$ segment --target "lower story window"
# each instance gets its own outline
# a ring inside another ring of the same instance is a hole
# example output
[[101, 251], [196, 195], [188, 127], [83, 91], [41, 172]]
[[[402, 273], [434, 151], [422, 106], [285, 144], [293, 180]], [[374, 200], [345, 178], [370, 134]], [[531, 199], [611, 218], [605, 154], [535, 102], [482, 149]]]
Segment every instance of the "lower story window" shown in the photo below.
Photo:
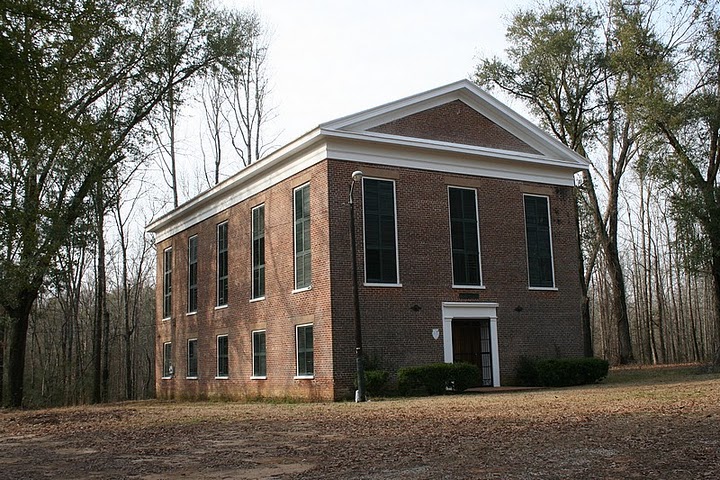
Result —
[[313, 345], [313, 324], [308, 325], [300, 325], [296, 327], [297, 372], [297, 376], [314, 376]]
[[217, 338], [217, 377], [229, 377], [229, 366], [228, 343], [228, 335], [219, 335]]
[[192, 378], [197, 378], [198, 374], [198, 360], [197, 343], [197, 339], [189, 339], [187, 346], [187, 377]]
[[171, 377], [173, 373], [173, 369], [171, 360], [172, 356], [172, 342], [165, 342], [163, 345], [163, 377], [167, 378]]
[[256, 331], [252, 333], [253, 362], [253, 377], [266, 377], [267, 372], [266, 365], [266, 331]]

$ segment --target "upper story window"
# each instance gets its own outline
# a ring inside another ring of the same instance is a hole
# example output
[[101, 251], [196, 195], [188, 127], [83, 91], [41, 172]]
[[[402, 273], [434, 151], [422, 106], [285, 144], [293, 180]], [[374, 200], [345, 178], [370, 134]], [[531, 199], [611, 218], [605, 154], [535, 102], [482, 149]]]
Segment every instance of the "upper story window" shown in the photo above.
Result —
[[196, 234], [188, 239], [188, 305], [187, 309], [188, 313], [193, 313], [197, 311], [198, 293], [198, 255], [197, 251], [198, 247], [198, 238]]
[[252, 209], [252, 287], [251, 298], [256, 299], [264, 297], [265, 293], [265, 224], [264, 205], [260, 205]]
[[168, 248], [163, 251], [163, 309], [162, 307], [163, 314], [163, 318], [170, 318], [172, 314], [172, 248]]
[[479, 245], [479, 235], [476, 190], [467, 188], [449, 187], [449, 203], [453, 282], [453, 286], [481, 286], [482, 282]]
[[389, 180], [363, 178], [364, 237], [365, 255], [365, 281], [369, 284], [399, 284], [399, 263], [397, 251], [397, 232], [395, 194], [395, 181]]
[[228, 304], [228, 223], [224, 222], [217, 225], [217, 264], [216, 268], [217, 274], [217, 306], [223, 306]]
[[550, 220], [549, 200], [548, 196], [530, 195], [524, 195], [524, 201], [526, 232], [529, 284], [530, 288], [554, 288], [554, 278], [552, 244], [552, 240]]
[[294, 190], [294, 229], [295, 277], [295, 289], [302, 289], [311, 287], [311, 253], [310, 198], [310, 185], [306, 184]]

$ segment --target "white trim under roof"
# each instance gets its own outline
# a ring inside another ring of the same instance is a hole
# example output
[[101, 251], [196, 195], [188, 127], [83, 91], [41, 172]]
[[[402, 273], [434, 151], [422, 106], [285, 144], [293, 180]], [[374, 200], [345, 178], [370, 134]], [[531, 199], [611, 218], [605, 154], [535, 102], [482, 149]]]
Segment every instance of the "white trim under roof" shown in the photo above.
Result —
[[[311, 131], [152, 222], [146, 229], [156, 234], [156, 242], [160, 242], [243, 201], [293, 176], [326, 159], [343, 160], [405, 168], [569, 186], [574, 185], [574, 173], [589, 168], [589, 162], [478, 87], [468, 80], [457, 82], [326, 123]], [[535, 154], [372, 132], [365, 130], [454, 100], [462, 101], [539, 152]]]

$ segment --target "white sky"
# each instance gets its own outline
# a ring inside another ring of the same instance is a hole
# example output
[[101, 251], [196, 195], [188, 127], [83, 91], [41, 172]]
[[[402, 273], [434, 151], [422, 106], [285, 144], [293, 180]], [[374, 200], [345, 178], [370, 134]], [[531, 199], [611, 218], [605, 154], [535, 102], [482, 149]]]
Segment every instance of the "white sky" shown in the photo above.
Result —
[[450, 83], [470, 76], [479, 56], [501, 55], [505, 47], [504, 36], [508, 17], [517, 6], [527, 4], [528, 0], [508, 0], [504, 1], [470, 0], [225, 0], [224, 4], [240, 9], [255, 9], [271, 32], [269, 56], [269, 74], [272, 90], [269, 104], [275, 107], [276, 118], [269, 127], [268, 138], [277, 134], [276, 147], [285, 144], [324, 122]]

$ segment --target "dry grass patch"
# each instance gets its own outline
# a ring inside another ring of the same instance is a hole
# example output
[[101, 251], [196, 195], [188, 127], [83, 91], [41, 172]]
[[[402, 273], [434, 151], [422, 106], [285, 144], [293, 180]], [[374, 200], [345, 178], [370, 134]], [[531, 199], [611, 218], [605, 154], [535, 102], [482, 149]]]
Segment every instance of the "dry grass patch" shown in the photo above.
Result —
[[363, 403], [305, 404], [132, 402], [123, 404], [29, 411], [7, 411], [0, 413], [0, 478], [194, 478], [356, 478], [360, 479], [513, 478], [720, 478], [720, 374], [695, 375], [695, 367], [643, 368], [613, 370], [606, 383], [588, 387], [511, 393], [396, 399]]

